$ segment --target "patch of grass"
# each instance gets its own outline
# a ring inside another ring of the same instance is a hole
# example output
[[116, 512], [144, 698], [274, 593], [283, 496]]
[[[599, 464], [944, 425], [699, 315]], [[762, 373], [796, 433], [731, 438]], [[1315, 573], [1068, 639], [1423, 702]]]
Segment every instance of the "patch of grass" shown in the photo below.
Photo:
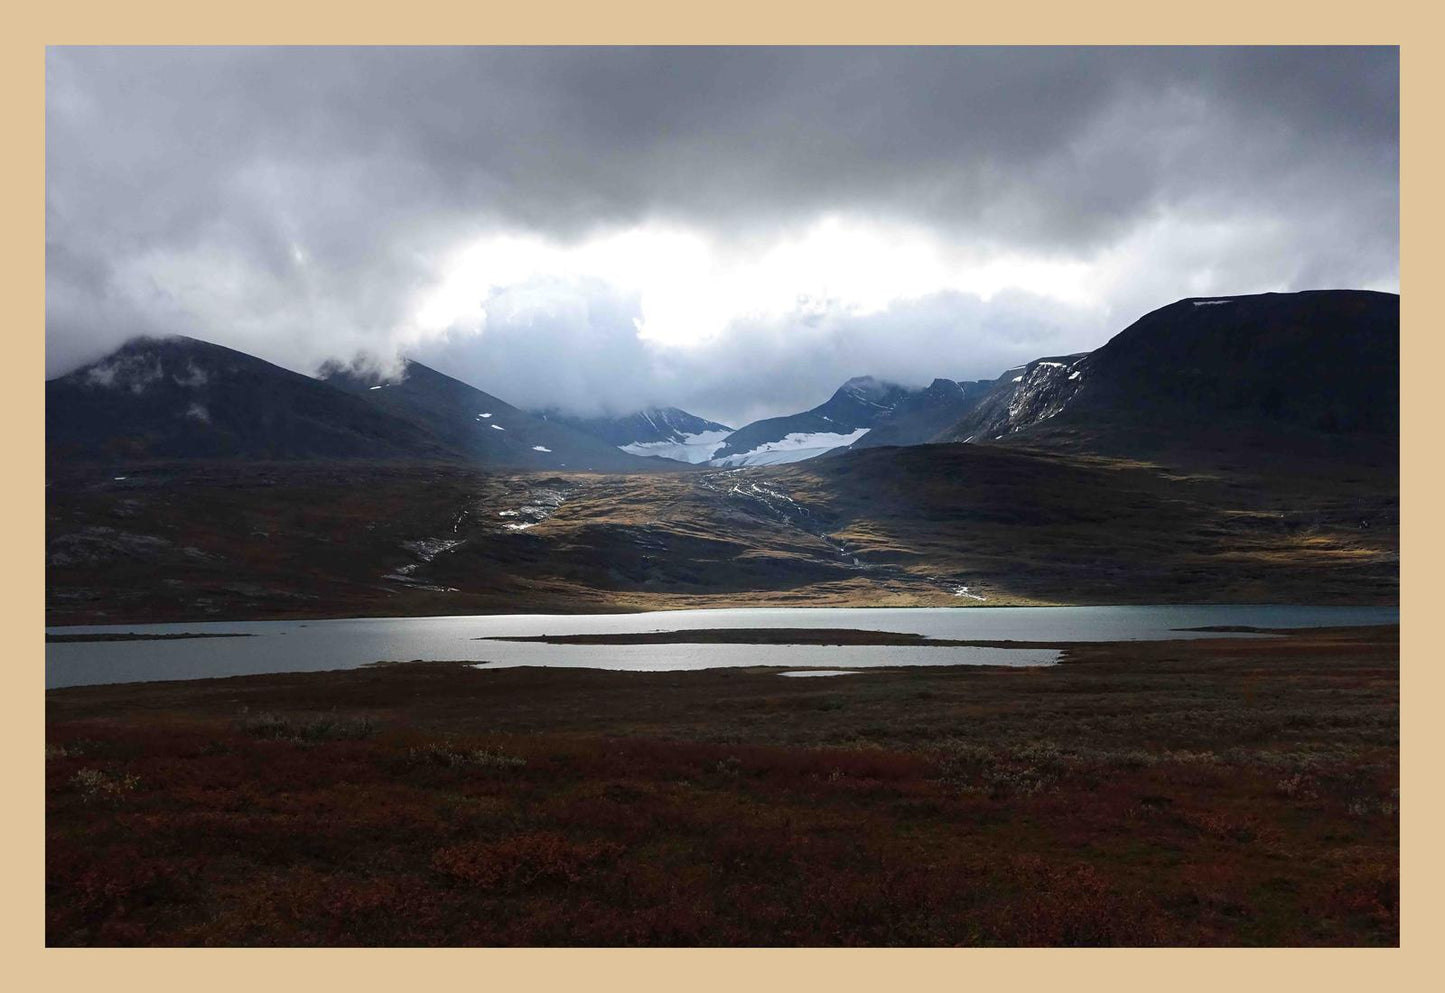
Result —
[[101, 802], [118, 803], [122, 801], [139, 786], [140, 781], [139, 777], [125, 773], [110, 773], [94, 768], [84, 768], [77, 771], [70, 779], [70, 785], [85, 803]]
[[45, 757], [47, 761], [95, 754], [104, 750], [103, 743], [83, 738], [77, 738], [66, 742], [54, 741], [47, 741], [45, 748]]
[[622, 846], [602, 841], [575, 841], [554, 832], [533, 832], [490, 842], [470, 843], [438, 849], [432, 856], [431, 868], [446, 878], [465, 884], [485, 888], [520, 888], [542, 883], [577, 883], [596, 862], [619, 854]]
[[448, 768], [512, 769], [524, 767], [527, 763], [525, 758], [508, 754], [498, 749], [460, 747], [453, 744], [433, 742], [409, 748], [405, 756], [409, 764], [424, 766], [440, 766]]
[[332, 715], [300, 717], [271, 712], [244, 714], [237, 721], [238, 727], [245, 733], [257, 738], [298, 742], [312, 742], [342, 740], [357, 740], [370, 737], [378, 731], [377, 723], [368, 717], [347, 717]]

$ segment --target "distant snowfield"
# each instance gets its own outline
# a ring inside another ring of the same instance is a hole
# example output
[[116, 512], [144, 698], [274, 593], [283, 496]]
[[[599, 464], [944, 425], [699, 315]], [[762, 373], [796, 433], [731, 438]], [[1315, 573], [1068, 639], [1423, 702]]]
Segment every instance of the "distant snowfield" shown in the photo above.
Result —
[[815, 457], [836, 448], [851, 445], [869, 432], [870, 428], [861, 428], [849, 434], [829, 433], [792, 433], [777, 441], [766, 443], [750, 451], [712, 460], [710, 464], [718, 466], [733, 467], [774, 465], [801, 461]]
[[630, 454], [647, 457], [661, 457], [694, 464], [700, 464], [708, 461], [719, 446], [732, 432], [723, 430], [682, 435], [682, 441], [665, 441], [633, 443], [619, 448]]

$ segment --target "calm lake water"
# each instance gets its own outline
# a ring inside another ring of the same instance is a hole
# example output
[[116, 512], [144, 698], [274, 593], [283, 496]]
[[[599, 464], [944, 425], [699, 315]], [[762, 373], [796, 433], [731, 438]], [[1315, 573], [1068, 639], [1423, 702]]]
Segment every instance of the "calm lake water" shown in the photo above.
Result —
[[645, 671], [753, 666], [860, 668], [911, 665], [1047, 665], [1057, 661], [1057, 651], [1036, 649], [944, 648], [857, 646], [630, 645], [613, 646], [524, 644], [475, 640], [495, 636], [669, 631], [705, 628], [834, 628], [900, 632], [949, 639], [1048, 641], [1104, 641], [1220, 637], [1176, 629], [1220, 625], [1278, 628], [1399, 623], [1397, 607], [1322, 607], [1263, 605], [1179, 605], [1015, 608], [795, 608], [699, 610], [599, 615], [508, 615], [248, 622], [210, 622], [46, 628], [52, 634], [129, 632], [146, 634], [227, 632], [253, 635], [243, 638], [46, 644], [46, 687], [353, 668], [378, 660], [434, 660], [487, 662], [492, 666], [563, 666]]

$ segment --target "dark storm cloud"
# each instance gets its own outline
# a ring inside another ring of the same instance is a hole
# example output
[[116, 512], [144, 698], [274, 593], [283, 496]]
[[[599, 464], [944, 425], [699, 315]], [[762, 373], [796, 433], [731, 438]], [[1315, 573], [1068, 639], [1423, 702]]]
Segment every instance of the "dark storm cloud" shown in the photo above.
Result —
[[[1189, 293], [1393, 284], [1398, 274], [1398, 60], [1394, 49], [427, 49], [52, 49], [47, 62], [47, 366], [52, 375], [140, 331], [186, 331], [302, 368], [335, 354], [410, 346], [401, 330], [450, 251], [492, 230], [526, 230], [564, 243], [600, 231], [662, 221], [702, 231], [736, 254], [753, 252], [829, 213], [926, 227], [947, 244], [1114, 267], [1102, 311], [1112, 331], [1148, 308]], [[891, 358], [916, 338], [919, 376], [935, 336], [917, 329], [857, 360]], [[987, 336], [973, 303], [951, 298], [961, 311], [935, 322]], [[599, 326], [597, 336], [623, 350], [643, 347]], [[1077, 322], [1079, 336], [1100, 333], [1098, 313]], [[961, 350], [991, 354], [997, 348], [967, 337]], [[773, 335], [798, 334], [788, 320], [775, 320]], [[693, 381], [698, 398], [722, 386]]]

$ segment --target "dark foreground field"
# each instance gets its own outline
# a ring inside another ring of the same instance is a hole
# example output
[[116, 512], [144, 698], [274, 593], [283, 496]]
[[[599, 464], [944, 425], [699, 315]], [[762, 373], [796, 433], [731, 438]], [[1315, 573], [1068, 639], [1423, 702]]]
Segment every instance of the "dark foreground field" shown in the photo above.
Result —
[[47, 694], [47, 928], [49, 944], [519, 944], [970, 945], [1147, 944], [1392, 945], [1398, 942], [1398, 629], [1316, 631], [1283, 638], [1080, 646], [1052, 669], [903, 668], [838, 678], [786, 679], [766, 669], [642, 674], [569, 669], [481, 670], [454, 664], [402, 664], [349, 671], [57, 690]]

